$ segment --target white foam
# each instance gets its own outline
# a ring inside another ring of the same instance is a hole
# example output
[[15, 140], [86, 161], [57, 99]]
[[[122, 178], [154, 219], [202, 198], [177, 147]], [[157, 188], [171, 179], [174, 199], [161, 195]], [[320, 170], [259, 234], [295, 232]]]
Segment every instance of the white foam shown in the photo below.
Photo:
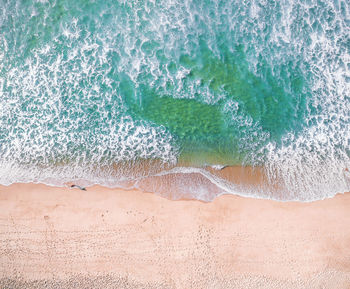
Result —
[[[137, 87], [146, 75], [148, 84], [157, 88], [162, 87], [167, 94], [177, 98], [194, 98], [196, 93], [200, 95], [199, 101], [214, 104], [228, 96], [222, 91], [215, 94], [198, 80], [185, 84], [191, 71], [177, 63], [182, 54], [197, 55], [198, 35], [205, 35], [209, 49], [220, 59], [219, 50], [215, 30], [224, 33], [230, 50], [245, 37], [251, 39], [245, 45], [250, 70], [260, 78], [264, 72], [258, 69], [261, 59], [273, 67], [272, 75], [292, 94], [291, 83], [280, 78], [283, 66], [296, 61], [295, 67], [300, 67], [311, 88], [311, 96], [307, 104], [310, 116], [305, 122], [310, 125], [300, 132], [285, 134], [281, 144], [269, 143], [256, 152], [256, 148], [268, 140], [270, 136], [248, 115], [238, 113], [240, 103], [229, 100], [223, 108], [226, 124], [242, 129], [239, 138], [246, 146], [240, 149], [256, 153], [251, 159], [263, 162], [267, 158], [267, 171], [272, 182], [279, 179], [288, 190], [285, 196], [271, 196], [265, 192], [256, 192], [255, 196], [304, 201], [324, 198], [350, 189], [344, 169], [349, 167], [350, 56], [346, 40], [349, 34], [349, 2], [321, 1], [322, 5], [315, 1], [280, 1], [279, 5], [272, 5], [267, 1], [252, 1], [250, 6], [241, 1], [214, 2], [215, 9], [208, 8], [205, 2], [175, 1], [146, 2], [143, 8], [138, 1], [124, 1], [124, 5], [129, 6], [130, 14], [117, 13], [106, 28], [101, 26], [99, 19], [93, 19], [96, 29], [95, 34], [84, 32], [77, 17], [63, 23], [47, 45], [39, 45], [31, 50], [24, 64], [18, 64], [4, 36], [0, 35], [0, 71], [6, 71], [6, 77], [0, 76], [0, 126], [9, 129], [6, 133], [7, 142], [1, 146], [0, 183], [37, 181], [62, 183], [63, 181], [84, 179], [93, 182], [110, 185], [120, 184], [126, 177], [125, 170], [116, 176], [114, 172], [98, 173], [95, 164], [108, 165], [113, 161], [103, 163], [105, 154], [114, 161], [132, 161], [138, 158], [156, 158], [166, 163], [175, 164], [179, 152], [172, 135], [163, 127], [123, 116], [127, 109], [118, 91], [119, 80], [113, 78], [109, 54], [114, 53], [119, 54], [113, 64], [118, 72], [126, 75]], [[171, 174], [195, 174], [207, 180], [223, 192], [241, 194], [236, 187], [200, 169], [188, 168], [179, 168], [153, 176], [158, 177]], [[97, 108], [107, 125], [96, 128], [93, 132], [79, 131], [79, 127], [92, 121], [85, 109], [96, 105], [103, 106], [111, 103], [114, 108], [111, 119]], [[1, 8], [0, 26], [7, 22], [10, 13], [21, 13], [13, 17], [21, 17], [24, 12], [11, 7], [10, 1]], [[157, 52], [161, 52], [163, 57], [176, 62], [176, 70], [171, 72], [157, 57]], [[155, 41], [158, 45], [146, 53], [141, 46], [148, 41]], [[85, 102], [70, 110], [69, 103], [82, 95]], [[53, 163], [59, 155], [63, 164], [66, 158], [71, 159], [73, 163], [59, 166]], [[11, 33], [26, 34], [19, 24]], [[205, 200], [205, 186], [200, 186], [200, 198]], [[106, 6], [103, 11], [98, 11], [101, 18], [109, 12]], [[167, 90], [166, 83], [172, 83], [175, 88]], [[38, 11], [28, 11], [30, 17], [37, 15]], [[67, 45], [66, 55], [59, 49]], [[101, 83], [108, 88], [103, 91]], [[260, 143], [255, 140], [258, 134]]]
[[[339, 9], [335, 9], [331, 1], [325, 1], [326, 9], [322, 8], [322, 12], [331, 11], [335, 16], [332, 22], [329, 18], [320, 20], [321, 29], [310, 33], [312, 42], [308, 45], [303, 41], [292, 42], [299, 51], [302, 49], [305, 60], [309, 63], [313, 72], [312, 79], [312, 94], [311, 105], [319, 111], [316, 115], [311, 113], [308, 122], [314, 124], [296, 137], [286, 136], [282, 148], [269, 146], [269, 167], [270, 175], [273, 179], [276, 174], [282, 177], [286, 187], [292, 188], [290, 198], [302, 200], [313, 200], [332, 196], [340, 192], [349, 191], [350, 187], [344, 178], [344, 169], [350, 166], [350, 161], [348, 153], [350, 145], [348, 141], [350, 137], [349, 131], [350, 120], [349, 116], [350, 104], [346, 99], [350, 94], [350, 87], [346, 83], [346, 77], [349, 73], [348, 68], [341, 64], [349, 62], [349, 52], [344, 49], [345, 44], [342, 40], [350, 31], [346, 23], [347, 19], [340, 15]], [[289, 17], [282, 18], [284, 25], [289, 27], [295, 24], [296, 19], [288, 13]], [[341, 30], [337, 33], [327, 33], [327, 31], [334, 31], [336, 24]], [[320, 9], [314, 3], [310, 8]], [[314, 15], [306, 14], [311, 20]]]

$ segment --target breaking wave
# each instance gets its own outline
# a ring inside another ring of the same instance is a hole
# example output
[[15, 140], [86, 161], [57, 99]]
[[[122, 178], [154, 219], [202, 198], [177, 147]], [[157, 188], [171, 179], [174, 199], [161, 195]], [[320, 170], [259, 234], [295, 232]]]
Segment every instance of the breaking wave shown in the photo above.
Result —
[[[336, 0], [308, 1], [286, 1], [258, 0], [247, 3], [243, 1], [198, 1], [194, 0], [157, 2], [153, 1], [54, 1], [0, 1], [0, 101], [0, 183], [6, 185], [17, 182], [37, 182], [60, 186], [72, 181], [86, 185], [99, 184], [112, 187], [137, 188], [162, 194], [174, 199], [191, 198], [209, 201], [224, 193], [271, 199], [309, 201], [326, 198], [350, 190], [349, 168], [350, 164], [350, 11], [349, 2]], [[245, 186], [222, 173], [226, 166], [253, 167], [263, 171], [265, 184]]]

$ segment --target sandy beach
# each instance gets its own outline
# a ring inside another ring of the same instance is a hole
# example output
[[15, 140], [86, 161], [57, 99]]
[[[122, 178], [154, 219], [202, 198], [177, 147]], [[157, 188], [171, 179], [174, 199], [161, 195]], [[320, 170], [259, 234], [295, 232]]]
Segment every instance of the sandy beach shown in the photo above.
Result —
[[267, 0], [242, 1], [232, 0], [171, 0], [166, 1], [144, 0], [0, 0], [0, 289], [350, 289], [350, 0], [281, 1]]
[[334, 198], [310, 203], [282, 202], [245, 198], [228, 195], [220, 196], [210, 203], [188, 200], [172, 201], [154, 194], [133, 190], [129, 191], [93, 186], [84, 191], [77, 189], [51, 187], [39, 184], [15, 184], [0, 187], [0, 288], [299, 288], [350, 288], [350, 194], [340, 194]]

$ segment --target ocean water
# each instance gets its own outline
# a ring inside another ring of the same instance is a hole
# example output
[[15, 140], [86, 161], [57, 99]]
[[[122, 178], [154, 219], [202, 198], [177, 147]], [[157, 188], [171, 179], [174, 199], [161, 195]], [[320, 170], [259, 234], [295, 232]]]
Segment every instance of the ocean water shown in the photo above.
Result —
[[[6, 185], [17, 182], [35, 182], [58, 185], [71, 181], [84, 185], [99, 184], [112, 187], [147, 188], [157, 193], [170, 190], [174, 199], [185, 197], [209, 201], [219, 194], [228, 193], [272, 199], [308, 201], [326, 198], [350, 190], [350, 176], [346, 169], [350, 167], [350, 2], [337, 0], [298, 1], [174, 0], [163, 1], [69, 0], [47, 1], [43, 0], [13, 1], [0, 0], [0, 183]], [[220, 176], [220, 168], [234, 165], [263, 169], [269, 184], [278, 184], [282, 189], [276, 192], [258, 186], [244, 188]], [[150, 186], [150, 179], [164, 178], [161, 184]]]

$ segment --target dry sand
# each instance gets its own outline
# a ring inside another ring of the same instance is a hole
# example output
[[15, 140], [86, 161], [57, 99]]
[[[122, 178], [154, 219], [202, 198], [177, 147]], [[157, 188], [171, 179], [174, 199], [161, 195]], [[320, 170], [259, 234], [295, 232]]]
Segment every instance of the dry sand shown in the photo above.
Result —
[[0, 288], [245, 288], [350, 288], [350, 194], [338, 195], [334, 198], [310, 203], [284, 203], [267, 200], [259, 200], [226, 195], [219, 197], [210, 203], [195, 201], [171, 201], [156, 195], [135, 190], [127, 191], [94, 186], [85, 191], [77, 189], [51, 187], [34, 184], [15, 184], [8, 187], [0, 186]]

